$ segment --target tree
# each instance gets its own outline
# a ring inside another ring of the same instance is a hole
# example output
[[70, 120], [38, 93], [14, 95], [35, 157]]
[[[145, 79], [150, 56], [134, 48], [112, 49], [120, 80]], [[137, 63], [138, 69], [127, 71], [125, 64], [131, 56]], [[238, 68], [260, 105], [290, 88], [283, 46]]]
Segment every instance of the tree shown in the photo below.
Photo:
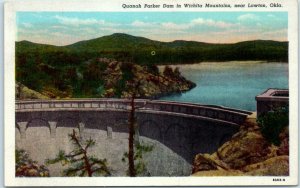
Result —
[[168, 77], [172, 77], [174, 73], [173, 74], [173, 69], [169, 66], [165, 66], [163, 73], [164, 76]]
[[91, 177], [97, 175], [109, 176], [110, 174], [109, 170], [107, 166], [107, 162], [106, 159], [99, 159], [95, 157], [88, 154], [88, 149], [93, 146], [95, 145], [95, 141], [91, 139], [91, 138], [85, 141], [84, 146], [81, 142], [74, 129], [73, 128], [73, 132], [69, 136], [75, 149], [68, 154], [67, 154], [63, 151], [61, 149], [55, 159], [47, 159], [46, 162], [48, 164], [54, 164], [60, 162], [63, 164], [61, 165], [69, 164], [70, 167], [69, 167], [63, 171], [63, 175], [66, 176], [87, 176]]
[[175, 68], [173, 73], [176, 78], [181, 78], [181, 74], [179, 70], [179, 67], [177, 67]]
[[277, 108], [273, 110], [259, 116], [257, 120], [259, 127], [260, 125], [260, 130], [265, 139], [277, 146], [279, 146], [281, 142], [279, 136], [279, 135], [284, 129], [284, 128], [288, 126], [289, 122], [289, 108], [290, 107], [286, 106], [285, 107]]
[[152, 74], [158, 76], [159, 74], [159, 69], [156, 65], [152, 64], [146, 64], [146, 66], [145, 66], [147, 71]]
[[[147, 145], [142, 143], [136, 142], [135, 145], [135, 150], [134, 154], [133, 161], [137, 163], [134, 164], [134, 169], [136, 174], [134, 175], [149, 175], [149, 173], [147, 171], [146, 165], [143, 159], [143, 154], [147, 152], [151, 152], [153, 149], [153, 145]], [[129, 153], [125, 152], [123, 157], [122, 160], [124, 162], [128, 161], [128, 154]], [[127, 172], [129, 175], [129, 170]]]
[[[134, 177], [142, 173], [147, 169], [143, 160], [143, 153], [152, 151], [153, 147], [154, 146], [150, 146], [143, 144], [139, 143], [139, 141], [135, 139], [136, 133], [138, 130], [137, 120], [135, 114], [136, 109], [141, 108], [142, 108], [142, 106], [138, 107], [135, 106], [135, 102], [136, 94], [138, 91], [140, 85], [140, 81], [139, 81], [135, 83], [130, 83], [133, 84], [133, 89], [130, 102], [131, 109], [130, 109], [128, 121], [129, 134], [129, 138], [128, 153], [126, 151], [122, 160], [122, 161], [126, 161], [125, 158], [128, 158], [128, 166], [129, 164], [128, 172], [129, 176]], [[135, 161], [137, 161], [136, 165]]]
[[[141, 86], [141, 80], [136, 80], [133, 72], [131, 72], [132, 73], [131, 75], [127, 77], [126, 82], [129, 88], [128, 87], [128, 91], [130, 94], [130, 105], [131, 107], [129, 112], [128, 121], [129, 138], [128, 139], [128, 153], [123, 154], [128, 158], [128, 172], [129, 176], [134, 177], [140, 172], [138, 170], [137, 172], [137, 167], [135, 164], [135, 160], [143, 158], [138, 156], [141, 156], [143, 152], [147, 151], [148, 153], [148, 149], [142, 148], [144, 147], [137, 142], [135, 143], [134, 144], [135, 140], [136, 132], [138, 131], [138, 127], [135, 114], [136, 109], [144, 107], [142, 106], [139, 107], [135, 106], [135, 100], [137, 96], [138, 95], [142, 93], [140, 86]], [[131, 68], [130, 66], [126, 66], [122, 68], [124, 72], [128, 72], [132, 69]], [[135, 147], [139, 149], [140, 149], [140, 153], [135, 153]], [[142, 163], [137, 163], [140, 164]]]
[[135, 106], [134, 101], [136, 97], [136, 94], [138, 90], [140, 85], [140, 81], [139, 80], [136, 84], [132, 79], [131, 84], [133, 87], [130, 104], [131, 108], [129, 114], [128, 122], [129, 130], [129, 137], [128, 158], [129, 170], [128, 168], [129, 174], [129, 176], [134, 177], [136, 176], [136, 171], [134, 163], [134, 141], [135, 131], [137, 130], [136, 123], [135, 111], [136, 107]]

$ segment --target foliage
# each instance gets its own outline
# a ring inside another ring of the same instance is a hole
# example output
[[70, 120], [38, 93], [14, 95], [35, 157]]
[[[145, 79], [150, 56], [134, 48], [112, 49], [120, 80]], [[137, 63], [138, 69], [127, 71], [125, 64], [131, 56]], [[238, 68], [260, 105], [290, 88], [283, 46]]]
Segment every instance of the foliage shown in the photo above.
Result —
[[165, 66], [165, 67], [163, 71], [163, 75], [167, 77], [172, 77], [173, 75], [173, 69], [169, 66]]
[[274, 110], [261, 115], [262, 116], [258, 117], [257, 121], [260, 127], [260, 130], [262, 134], [269, 142], [275, 144], [273, 145], [279, 146], [280, 144], [280, 140], [279, 135], [283, 130], [289, 123], [289, 111], [288, 105], [287, 107], [283, 107], [274, 109]]
[[163, 71], [163, 75], [167, 77], [172, 78], [175, 80], [183, 80], [184, 78], [184, 80], [186, 79], [182, 76], [180, 70], [179, 72], [179, 67], [177, 67], [173, 70], [170, 66], [165, 66], [164, 70]]
[[43, 165], [39, 165], [37, 162], [30, 159], [29, 155], [25, 150], [21, 149], [17, 149], [15, 150], [16, 168], [16, 172], [15, 173], [16, 177], [49, 177], [49, 170]]
[[156, 65], [149, 63], [145, 65], [147, 71], [152, 74], [158, 76], [159, 74], [159, 69]]
[[91, 139], [86, 140], [83, 145], [80, 140], [76, 133], [73, 129], [73, 133], [69, 135], [71, 141], [74, 147], [74, 149], [68, 154], [67, 154], [63, 151], [61, 149], [55, 159], [47, 159], [46, 162], [48, 164], [54, 164], [60, 162], [63, 166], [68, 164], [68, 168], [63, 171], [63, 175], [66, 176], [90, 176], [88, 177], [95, 176], [109, 176], [110, 174], [109, 170], [107, 166], [107, 162], [106, 159], [99, 159], [95, 157], [88, 154], [88, 149], [93, 146], [95, 145], [95, 141]]
[[123, 63], [121, 63], [120, 70], [121, 68], [122, 76], [120, 81], [119, 79], [117, 86], [116, 85], [116, 90], [115, 94], [117, 97], [121, 97], [123, 91], [125, 91], [129, 89], [128, 84], [128, 82], [132, 81], [134, 78], [134, 67], [133, 63], [125, 62]]
[[[136, 175], [149, 175], [147, 171], [146, 164], [143, 158], [143, 156], [144, 154], [152, 151], [153, 149], [153, 145], [148, 145], [141, 143], [136, 143], [135, 146], [134, 160], [136, 161], [135, 165]], [[122, 161], [124, 162], [128, 161], [128, 152], [125, 152], [123, 156]], [[127, 172], [128, 174], [128, 171]]]

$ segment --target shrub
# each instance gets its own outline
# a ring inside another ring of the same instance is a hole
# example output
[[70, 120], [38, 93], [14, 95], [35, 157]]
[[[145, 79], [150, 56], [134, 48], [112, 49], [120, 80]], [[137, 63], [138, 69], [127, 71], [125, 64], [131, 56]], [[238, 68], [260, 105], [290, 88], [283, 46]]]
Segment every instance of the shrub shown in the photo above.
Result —
[[275, 109], [272, 111], [265, 113], [258, 117], [257, 121], [260, 127], [260, 130], [265, 139], [271, 143], [272, 143], [277, 146], [279, 146], [281, 142], [279, 136], [279, 135], [286, 126], [288, 126], [289, 122], [289, 116], [288, 105], [287, 107], [283, 107]]
[[49, 177], [49, 170], [43, 165], [39, 165], [37, 162], [30, 159], [29, 155], [25, 150], [21, 149], [16, 149], [15, 154], [16, 160], [16, 164], [15, 168], [16, 168], [15, 176], [18, 177]]

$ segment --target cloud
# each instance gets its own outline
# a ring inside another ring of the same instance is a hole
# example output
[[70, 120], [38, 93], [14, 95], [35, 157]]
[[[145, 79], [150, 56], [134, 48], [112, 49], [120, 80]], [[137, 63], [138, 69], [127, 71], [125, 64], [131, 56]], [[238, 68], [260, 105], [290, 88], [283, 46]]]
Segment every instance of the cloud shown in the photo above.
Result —
[[50, 27], [53, 29], [67, 29], [69, 27], [58, 25], [54, 25]]
[[268, 36], [282, 36], [286, 38], [287, 38], [287, 33], [288, 33], [287, 29], [278, 29], [280, 30], [275, 30], [263, 32], [262, 34]]
[[30, 23], [22, 23], [22, 25], [26, 28], [31, 28], [33, 25]]
[[189, 28], [191, 26], [188, 24], [177, 24], [170, 22], [164, 22], [166, 23], [162, 23], [161, 26], [167, 29], [178, 30], [184, 30]]
[[163, 27], [168, 29], [183, 30], [190, 29], [194, 27], [204, 26], [217, 28], [221, 29], [230, 28], [235, 26], [237, 25], [232, 23], [221, 21], [217, 21], [210, 19], [197, 18], [192, 20], [188, 23], [184, 24], [178, 24], [171, 22], [166, 22], [161, 24]]
[[144, 22], [137, 20], [133, 22], [132, 21], [131, 26], [138, 27], [149, 27], [153, 26], [153, 24]]
[[274, 18], [276, 17], [272, 14], [268, 14], [267, 17]]
[[227, 22], [221, 21], [217, 21], [210, 19], [197, 18], [197, 19], [192, 20], [191, 23], [193, 25], [204, 25], [212, 27], [221, 28], [229, 28], [235, 25], [235, 24]]
[[259, 20], [259, 17], [257, 15], [251, 14], [246, 14], [239, 16], [237, 19], [240, 21], [252, 21], [255, 20], [253, 21]]
[[73, 18], [65, 17], [57, 15], [53, 18], [56, 18], [61, 24], [74, 26], [87, 25], [99, 24], [103, 24], [106, 22], [103, 20], [97, 20], [92, 18], [86, 19]]

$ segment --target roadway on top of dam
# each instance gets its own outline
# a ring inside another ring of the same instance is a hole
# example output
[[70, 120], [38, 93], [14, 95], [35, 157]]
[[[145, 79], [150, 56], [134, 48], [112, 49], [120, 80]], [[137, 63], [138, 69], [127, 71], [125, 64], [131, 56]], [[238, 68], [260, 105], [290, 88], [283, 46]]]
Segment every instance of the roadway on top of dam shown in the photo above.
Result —
[[[213, 105], [205, 105], [189, 103], [178, 102], [157, 100], [141, 99], [135, 99], [136, 112], [157, 114], [164, 115], [180, 116], [181, 117], [201, 119], [209, 121], [227, 124], [235, 126], [239, 126], [242, 122], [243, 123], [247, 116], [253, 112]], [[129, 99], [102, 98], [98, 99], [90, 98], [92, 99], [75, 99], [53, 100], [17, 100], [15, 104], [15, 109], [16, 113], [21, 112], [34, 112], [41, 111], [45, 112], [47, 111], [51, 112], [56, 111], [123, 111], [128, 112], [131, 108]]]

